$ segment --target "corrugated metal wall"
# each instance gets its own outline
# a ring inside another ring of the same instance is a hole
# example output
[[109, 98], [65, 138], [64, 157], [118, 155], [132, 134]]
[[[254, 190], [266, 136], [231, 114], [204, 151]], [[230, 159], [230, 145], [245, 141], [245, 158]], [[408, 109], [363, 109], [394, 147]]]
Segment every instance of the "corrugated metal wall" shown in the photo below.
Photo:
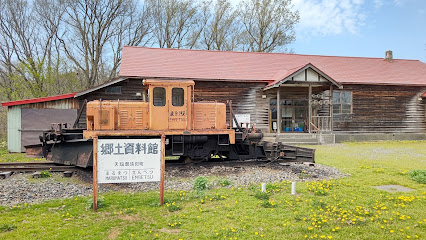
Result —
[[8, 151], [11, 152], [21, 152], [21, 134], [20, 130], [21, 126], [21, 107], [22, 106], [18, 105], [16, 106], [12, 106], [8, 107], [8, 113], [7, 117], [8, 131], [7, 139], [8, 145]]
[[22, 109], [26, 108], [39, 109], [78, 109], [79, 107], [78, 103], [78, 99], [72, 98], [67, 98], [69, 99], [64, 99], [52, 101], [50, 101], [35, 103], [21, 105]]

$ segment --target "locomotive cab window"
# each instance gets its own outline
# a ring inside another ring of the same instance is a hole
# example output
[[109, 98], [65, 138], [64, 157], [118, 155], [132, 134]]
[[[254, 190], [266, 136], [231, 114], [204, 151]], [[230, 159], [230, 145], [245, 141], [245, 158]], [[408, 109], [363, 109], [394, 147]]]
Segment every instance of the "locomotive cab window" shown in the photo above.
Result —
[[153, 105], [156, 106], [165, 106], [166, 102], [166, 92], [165, 88], [161, 87], [155, 87], [153, 90]]
[[183, 106], [184, 104], [184, 89], [182, 88], [173, 88], [172, 91], [172, 105], [175, 106]]

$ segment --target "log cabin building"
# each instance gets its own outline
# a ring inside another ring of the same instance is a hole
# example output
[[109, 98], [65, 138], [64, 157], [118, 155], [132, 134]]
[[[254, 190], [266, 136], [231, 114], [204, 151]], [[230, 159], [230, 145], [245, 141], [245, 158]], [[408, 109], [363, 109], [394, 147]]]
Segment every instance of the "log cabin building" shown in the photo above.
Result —
[[[235, 52], [129, 47], [124, 47], [119, 77], [96, 87], [71, 95], [65, 95], [61, 101], [72, 99], [76, 117], [75, 126], [85, 127], [85, 102], [97, 99], [112, 100], [144, 100], [147, 93], [143, 84], [143, 79], [195, 80], [195, 101], [214, 101], [223, 102], [232, 101], [233, 111], [252, 125], [262, 130], [267, 138], [272, 138], [292, 144], [299, 143], [331, 143], [343, 141], [426, 139], [426, 63], [416, 60], [393, 59], [391, 51], [387, 51], [384, 58], [344, 57], [274, 53]], [[10, 107], [35, 108], [34, 106], [22, 104], [17, 101], [1, 104]]]

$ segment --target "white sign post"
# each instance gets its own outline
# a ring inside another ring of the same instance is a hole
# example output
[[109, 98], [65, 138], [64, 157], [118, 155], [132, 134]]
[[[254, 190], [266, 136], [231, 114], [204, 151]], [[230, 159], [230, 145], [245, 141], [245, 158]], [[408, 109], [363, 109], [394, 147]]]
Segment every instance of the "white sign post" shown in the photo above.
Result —
[[160, 181], [160, 206], [164, 201], [164, 179], [165, 157], [165, 135], [161, 133], [155, 135], [162, 138], [138, 139], [99, 139], [96, 135], [93, 139], [93, 209], [97, 212], [97, 183], [120, 183], [143, 182], [151, 182]]
[[161, 139], [98, 139], [98, 147], [97, 151], [98, 159], [97, 173], [98, 179], [98, 183], [119, 183], [142, 182], [151, 182], [160, 181], [161, 169]]

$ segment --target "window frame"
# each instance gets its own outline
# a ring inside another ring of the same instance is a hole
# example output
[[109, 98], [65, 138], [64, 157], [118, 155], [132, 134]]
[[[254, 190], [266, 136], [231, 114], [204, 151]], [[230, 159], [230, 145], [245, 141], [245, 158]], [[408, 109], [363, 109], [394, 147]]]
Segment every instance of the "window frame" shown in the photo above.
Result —
[[[105, 88], [105, 93], [108, 94], [121, 94], [122, 92], [122, 86], [110, 86]], [[118, 91], [113, 91], [116, 89], [118, 89]]]
[[[172, 90], [172, 106], [177, 107], [181, 107], [185, 105], [185, 89], [181, 87], [173, 87]], [[175, 97], [175, 88], [176, 90], [180, 90], [182, 91], [181, 94], [182, 94], [180, 99], [179, 100], [175, 102], [176, 98]], [[180, 100], [182, 104], [176, 104], [174, 103], [179, 102]]]
[[[333, 91], [333, 100], [332, 109], [333, 115], [352, 114], [353, 114], [353, 92], [351, 91]], [[349, 103], [343, 101], [343, 96], [342, 98], [343, 93], [346, 94], [350, 93]], [[349, 112], [343, 112], [343, 106], [349, 106]], [[335, 94], [339, 94], [339, 100], [337, 103], [335, 100]], [[336, 112], [336, 110], [335, 106], [337, 106], [339, 107]]]
[[[164, 107], [166, 105], [167, 97], [167, 93], [166, 88], [162, 87], [155, 87], [153, 89], [153, 98], [152, 96], [153, 100], [153, 106], [158, 107]], [[157, 103], [155, 99], [156, 99], [156, 90], [157, 88], [159, 89], [163, 89], [164, 97], [162, 100], [162, 105], [157, 105]]]

